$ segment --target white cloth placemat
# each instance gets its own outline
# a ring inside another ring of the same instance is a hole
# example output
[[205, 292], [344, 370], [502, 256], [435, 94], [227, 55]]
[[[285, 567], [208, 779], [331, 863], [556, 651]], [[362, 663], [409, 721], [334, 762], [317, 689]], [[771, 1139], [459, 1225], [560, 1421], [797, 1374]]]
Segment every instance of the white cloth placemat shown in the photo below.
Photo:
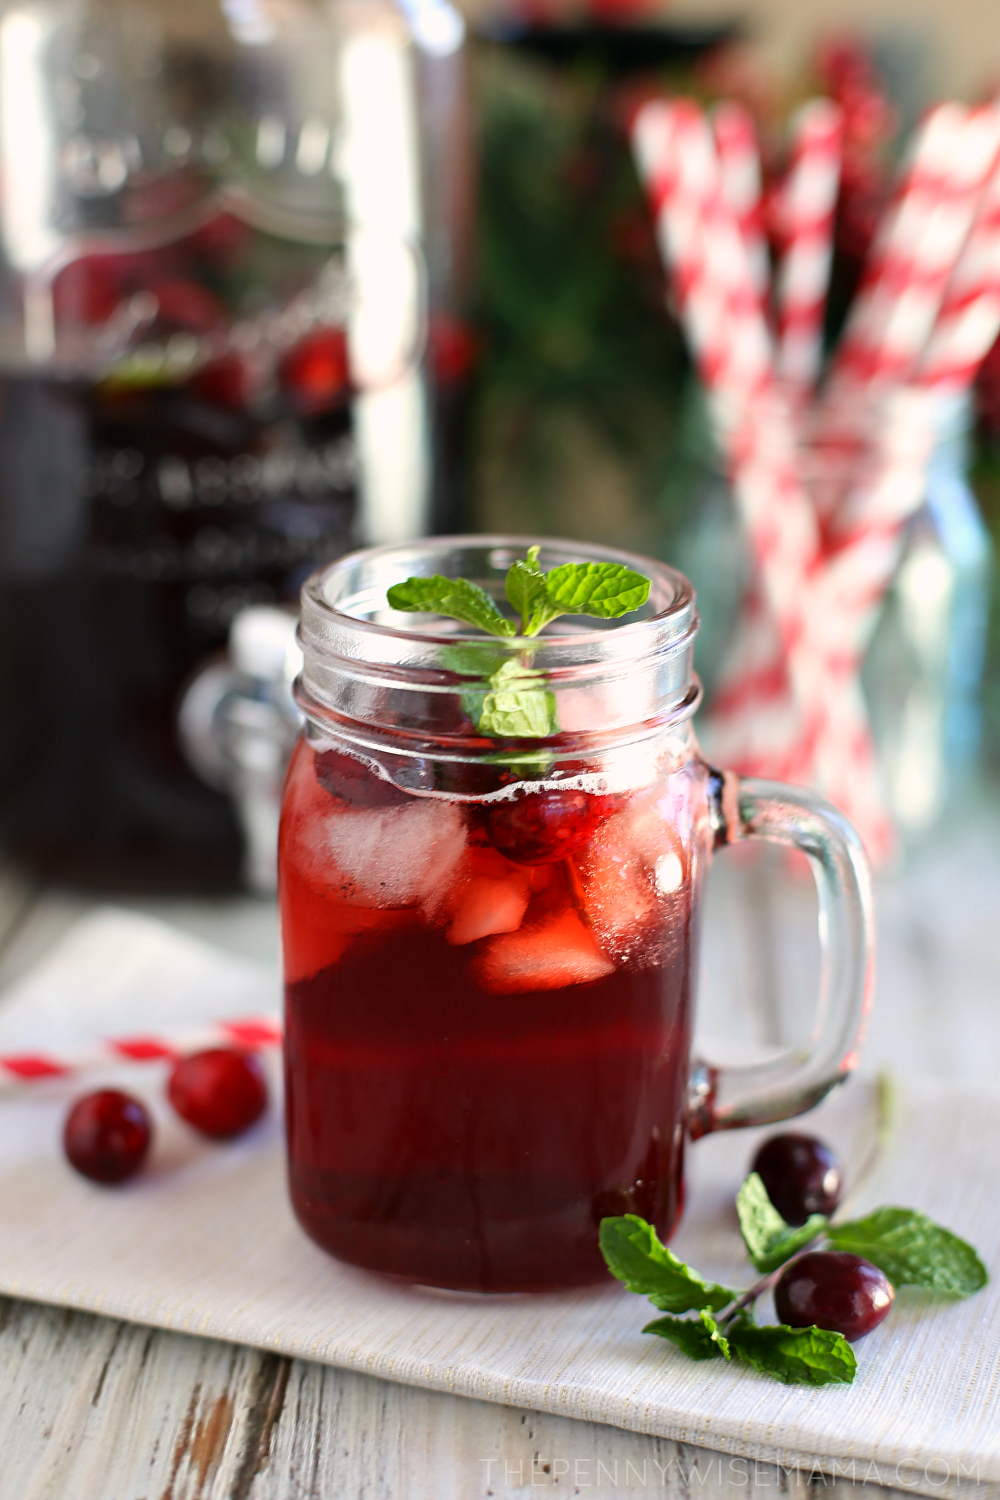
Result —
[[[0, 1096], [0, 1292], [268, 1348], [404, 1382], [616, 1425], [767, 1461], [941, 1495], [1000, 1500], [1000, 1296], [995, 1282], [966, 1303], [946, 1303], [903, 1292], [887, 1322], [858, 1344], [859, 1372], [852, 1387], [788, 1388], [735, 1366], [691, 1363], [665, 1342], [640, 1334], [651, 1305], [615, 1287], [557, 1295], [486, 1298], [412, 1289], [342, 1266], [315, 1247], [297, 1228], [286, 1201], [279, 1109], [241, 1140], [223, 1146], [204, 1144], [162, 1107], [163, 1072], [134, 1066], [110, 1068], [93, 1082], [130, 1086], [152, 1103], [159, 1133], [151, 1164], [141, 1177], [117, 1189], [100, 1189], [73, 1174], [62, 1159], [59, 1138], [69, 1090], [49, 1083]], [[81, 922], [35, 971], [8, 991], [0, 1011], [0, 1049], [42, 1047], [125, 1029], [135, 1031], [276, 1008], [276, 977], [148, 919], [106, 909]], [[896, 1129], [853, 1206], [859, 1213], [884, 1201], [919, 1207], [974, 1242], [996, 1279], [1000, 1274], [1000, 1093], [925, 1081], [899, 1084]], [[701, 1142], [689, 1154], [689, 1206], [674, 1248], [714, 1279], [750, 1284], [731, 1200], [760, 1133], [742, 1132]], [[859, 1080], [811, 1117], [813, 1127], [857, 1163], [873, 1118], [874, 1088]]]

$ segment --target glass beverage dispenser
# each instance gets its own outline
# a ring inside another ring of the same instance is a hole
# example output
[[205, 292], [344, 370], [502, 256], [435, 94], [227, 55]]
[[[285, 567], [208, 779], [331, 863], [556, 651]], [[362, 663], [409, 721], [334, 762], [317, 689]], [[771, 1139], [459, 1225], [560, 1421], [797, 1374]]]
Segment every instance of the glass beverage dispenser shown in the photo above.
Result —
[[440, 0], [207, 0], [15, 0], [0, 7], [0, 816], [0, 851], [46, 876], [114, 888], [225, 889], [238, 879], [241, 837], [229, 798], [199, 780], [182, 755], [175, 718], [187, 681], [224, 641], [243, 607], [294, 600], [304, 576], [355, 543], [413, 537], [428, 528], [436, 483], [432, 453], [433, 393], [419, 365], [429, 304], [447, 309], [461, 255], [463, 175], [458, 165], [462, 20]]

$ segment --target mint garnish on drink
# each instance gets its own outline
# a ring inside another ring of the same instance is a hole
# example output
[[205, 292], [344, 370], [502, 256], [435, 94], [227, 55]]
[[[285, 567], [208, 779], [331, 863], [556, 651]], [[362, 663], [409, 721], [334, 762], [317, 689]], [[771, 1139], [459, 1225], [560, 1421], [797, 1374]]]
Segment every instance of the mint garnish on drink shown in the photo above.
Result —
[[563, 564], [545, 573], [538, 568], [539, 545], [528, 548], [526, 560], [516, 560], [509, 569], [504, 583], [507, 599], [520, 616], [521, 628], [501, 612], [483, 588], [467, 580], [442, 577], [411, 577], [387, 590], [388, 606], [399, 611], [434, 613], [458, 620], [497, 637], [535, 637], [544, 626], [562, 615], [586, 615], [609, 620], [641, 608], [649, 595], [650, 581], [622, 564], [603, 562]]
[[[850, 1342], [876, 1326], [889, 1311], [896, 1286], [908, 1285], [958, 1297], [972, 1294], [986, 1284], [987, 1272], [972, 1246], [916, 1210], [885, 1206], [858, 1220], [834, 1223], [824, 1214], [813, 1214], [803, 1226], [790, 1226], [774, 1207], [758, 1174], [749, 1174], [735, 1200], [749, 1260], [765, 1275], [745, 1292], [707, 1281], [664, 1246], [651, 1225], [635, 1214], [603, 1219], [600, 1226], [600, 1247], [608, 1268], [629, 1290], [649, 1298], [662, 1315], [642, 1330], [667, 1339], [690, 1358], [741, 1362], [784, 1383], [818, 1385], [852, 1382], [858, 1364]], [[753, 1307], [764, 1292], [774, 1286], [776, 1307], [806, 1308], [817, 1286], [825, 1308], [834, 1310], [822, 1320], [832, 1326], [756, 1325]]]
[[[467, 624], [489, 635], [513, 641], [533, 638], [548, 624], [563, 615], [582, 615], [611, 620], [640, 608], [648, 598], [650, 581], [622, 564], [605, 562], [565, 563], [545, 573], [538, 566], [540, 546], [531, 546], [525, 559], [514, 561], [505, 578], [505, 596], [520, 618], [520, 623], [503, 614], [484, 589], [469, 580], [441, 576], [411, 577], [387, 590], [387, 603], [394, 610], [438, 614]], [[558, 731], [555, 696], [547, 687], [544, 673], [534, 668], [531, 649], [510, 656], [471, 641], [440, 649], [442, 665], [472, 679], [460, 692], [461, 704], [480, 732], [495, 738], [546, 738]]]

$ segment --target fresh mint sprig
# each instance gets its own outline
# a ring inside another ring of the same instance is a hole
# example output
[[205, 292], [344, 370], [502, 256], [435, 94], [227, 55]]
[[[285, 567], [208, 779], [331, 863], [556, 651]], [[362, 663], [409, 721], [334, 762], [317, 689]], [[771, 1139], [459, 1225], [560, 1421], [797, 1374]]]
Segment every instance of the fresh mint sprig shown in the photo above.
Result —
[[[786, 1384], [821, 1385], [853, 1381], [857, 1357], [844, 1335], [824, 1329], [755, 1324], [755, 1302], [776, 1280], [779, 1269], [799, 1254], [822, 1245], [857, 1254], [878, 1267], [897, 1286], [908, 1285], [954, 1296], [968, 1296], [986, 1284], [987, 1272], [972, 1246], [916, 1210], [885, 1206], [858, 1220], [834, 1224], [822, 1215], [813, 1215], [803, 1226], [789, 1226], [771, 1203], [760, 1177], [753, 1172], [742, 1184], [736, 1200], [741, 1230], [750, 1260], [765, 1275], [744, 1293], [709, 1281], [663, 1246], [653, 1226], [634, 1214], [601, 1220], [599, 1235], [601, 1251], [611, 1273], [631, 1291], [648, 1297], [664, 1315], [647, 1324], [642, 1331], [665, 1338], [691, 1359], [743, 1363]], [[698, 1317], [678, 1316], [689, 1311]]]
[[411, 577], [387, 590], [387, 603], [395, 610], [436, 614], [453, 618], [498, 637], [534, 637], [549, 623], [562, 615], [583, 615], [606, 619], [616, 618], [640, 608], [648, 598], [651, 581], [621, 564], [595, 561], [558, 566], [546, 573], [538, 568], [540, 546], [531, 546], [525, 560], [516, 560], [509, 569], [505, 581], [505, 596], [520, 616], [520, 633], [516, 623], [503, 615], [481, 586], [464, 579], [450, 579], [437, 574], [429, 578]]
[[748, 1364], [759, 1373], [766, 1374], [786, 1384], [822, 1385], [852, 1382], [857, 1368], [856, 1356], [850, 1344], [842, 1335], [814, 1327], [792, 1328], [784, 1324], [757, 1326], [741, 1319], [729, 1331], [729, 1342], [733, 1357]]
[[[491, 636], [508, 640], [534, 638], [544, 626], [562, 615], [573, 614], [612, 619], [641, 607], [649, 596], [650, 580], [620, 564], [597, 562], [562, 565], [546, 573], [537, 566], [541, 547], [535, 545], [509, 567], [505, 582], [505, 596], [520, 618], [520, 625], [503, 614], [483, 588], [467, 579], [411, 577], [387, 590], [387, 602], [393, 610], [438, 614], [469, 624]], [[474, 640], [439, 648], [441, 665], [467, 680], [458, 692], [461, 705], [480, 733], [495, 738], [548, 738], [558, 731], [556, 701], [543, 672], [534, 668], [530, 649], [511, 656]]]
[[488, 680], [488, 689], [483, 698], [477, 726], [481, 732], [495, 737], [542, 738], [552, 735], [557, 727], [555, 695], [545, 686], [546, 678], [543, 672], [535, 670], [514, 658], [509, 658]]
[[657, 1307], [672, 1313], [696, 1311], [697, 1319], [670, 1316], [657, 1318], [642, 1330], [667, 1339], [691, 1358], [743, 1362], [786, 1383], [826, 1384], [851, 1382], [857, 1364], [852, 1349], [841, 1334], [815, 1328], [795, 1329], [780, 1324], [758, 1329], [753, 1320], [753, 1305], [765, 1284], [744, 1293], [709, 1282], [662, 1245], [653, 1226], [635, 1215], [603, 1219], [599, 1231], [600, 1246], [609, 1270], [631, 1290], [647, 1296]]

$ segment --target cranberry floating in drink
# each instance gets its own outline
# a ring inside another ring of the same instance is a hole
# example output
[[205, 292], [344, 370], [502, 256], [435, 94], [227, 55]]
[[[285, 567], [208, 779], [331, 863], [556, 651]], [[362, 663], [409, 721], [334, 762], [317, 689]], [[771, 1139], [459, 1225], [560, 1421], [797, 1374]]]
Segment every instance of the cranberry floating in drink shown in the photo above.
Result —
[[[282, 822], [280, 888], [286, 980], [287, 1123], [291, 1198], [300, 1223], [317, 1242], [343, 1260], [431, 1285], [487, 1291], [531, 1290], [605, 1281], [596, 1230], [604, 1216], [637, 1212], [668, 1236], [682, 1211], [684, 1142], [710, 1130], [785, 1118], [817, 1102], [851, 1067], [865, 1008], [870, 937], [866, 868], [856, 837], [838, 814], [804, 791], [720, 776], [701, 759], [690, 722], [699, 693], [690, 662], [697, 617], [688, 581], [664, 565], [599, 548], [549, 542], [536, 549], [507, 538], [446, 538], [357, 553], [313, 576], [303, 592], [304, 670], [299, 698], [308, 724], [289, 771]], [[690, 1058], [700, 890], [712, 849], [751, 836], [797, 844], [811, 856], [826, 906], [824, 1033], [811, 1054], [742, 1070], [712, 1068]]]

